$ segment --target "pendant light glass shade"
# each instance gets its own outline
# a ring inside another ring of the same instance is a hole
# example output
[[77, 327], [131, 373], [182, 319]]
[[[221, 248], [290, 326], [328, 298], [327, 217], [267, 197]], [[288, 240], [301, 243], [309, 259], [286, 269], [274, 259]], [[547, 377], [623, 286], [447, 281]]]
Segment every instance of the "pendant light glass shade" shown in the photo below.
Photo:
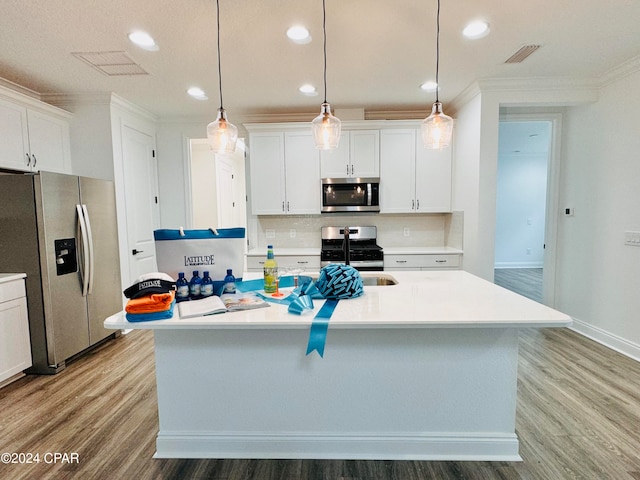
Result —
[[229, 154], [235, 151], [238, 135], [238, 131], [237, 127], [228, 121], [226, 116], [226, 112], [223, 108], [219, 108], [216, 120], [208, 124], [207, 129], [207, 137], [212, 150], [218, 154]]
[[221, 62], [220, 57], [220, 21], [219, 0], [216, 0], [217, 24], [217, 46], [218, 68], [219, 83], [220, 105], [216, 120], [207, 125], [207, 137], [212, 150], [218, 154], [229, 154], [235, 151], [238, 134], [238, 130], [236, 126], [228, 122], [225, 109], [223, 108], [222, 87]]
[[321, 106], [321, 113], [312, 122], [312, 131], [314, 138], [315, 148], [321, 150], [329, 150], [336, 149], [339, 144], [341, 129], [341, 121], [336, 117], [332, 115], [330, 105], [327, 101], [327, 93], [326, 42], [326, 11], [325, 0], [323, 0], [323, 34], [324, 82], [324, 100]]
[[442, 149], [448, 147], [451, 142], [453, 127], [453, 119], [443, 113], [441, 102], [435, 102], [432, 107], [432, 113], [421, 123], [421, 128], [424, 146], [431, 149]]
[[321, 113], [312, 122], [312, 131], [316, 148], [322, 150], [336, 149], [339, 143], [341, 130], [341, 121], [336, 117], [332, 115], [330, 104], [325, 102], [321, 107]]

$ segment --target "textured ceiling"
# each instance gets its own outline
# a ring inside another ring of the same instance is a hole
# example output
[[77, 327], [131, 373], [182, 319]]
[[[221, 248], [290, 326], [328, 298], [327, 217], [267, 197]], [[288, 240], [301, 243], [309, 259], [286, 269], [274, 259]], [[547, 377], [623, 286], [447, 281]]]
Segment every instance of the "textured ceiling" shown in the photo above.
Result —
[[[0, 77], [42, 94], [69, 94], [113, 92], [162, 118], [184, 116], [213, 117], [219, 104], [216, 56], [215, 0], [1, 0], [0, 5]], [[640, 0], [546, 0], [506, 2], [502, 0], [442, 0], [441, 27], [440, 98], [446, 105], [477, 79], [498, 78], [560, 77], [598, 79], [610, 69], [640, 55]], [[435, 77], [435, 22], [436, 0], [327, 0], [328, 99], [334, 108], [363, 108], [367, 110], [429, 110], [434, 94], [421, 91], [418, 85]], [[232, 122], [234, 115], [317, 112], [322, 99], [322, 0], [221, 0], [221, 38], [224, 105]], [[108, 77], [74, 56], [74, 52], [123, 51], [150, 75]], [[491, 35], [474, 41], [464, 39], [460, 32], [468, 21], [480, 18], [490, 21]], [[129, 43], [127, 34], [139, 28], [153, 35], [161, 48], [156, 52], [145, 51]], [[287, 28], [296, 22], [309, 27], [314, 41], [306, 45], [295, 45], [284, 36]], [[543, 46], [521, 64], [504, 64], [505, 60], [525, 44], [539, 44]], [[185, 94], [186, 89], [196, 84], [208, 93], [209, 101], [196, 101]], [[316, 85], [321, 95], [308, 98], [297, 91], [304, 82]]]

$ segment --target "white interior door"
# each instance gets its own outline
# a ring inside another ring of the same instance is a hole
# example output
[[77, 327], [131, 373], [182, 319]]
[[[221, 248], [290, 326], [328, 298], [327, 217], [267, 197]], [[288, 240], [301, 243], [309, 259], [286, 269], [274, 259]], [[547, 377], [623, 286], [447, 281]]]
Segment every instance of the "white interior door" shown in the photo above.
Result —
[[130, 281], [134, 282], [138, 276], [157, 270], [153, 232], [159, 225], [159, 214], [157, 176], [154, 154], [154, 143], [152, 137], [129, 127], [123, 126], [122, 131], [125, 197], [127, 214], [127, 228], [129, 268], [131, 276]]

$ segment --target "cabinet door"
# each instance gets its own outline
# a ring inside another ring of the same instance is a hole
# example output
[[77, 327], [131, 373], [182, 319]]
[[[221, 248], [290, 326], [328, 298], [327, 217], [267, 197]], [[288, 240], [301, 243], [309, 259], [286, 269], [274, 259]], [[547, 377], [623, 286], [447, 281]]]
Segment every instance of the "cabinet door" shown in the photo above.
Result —
[[418, 213], [441, 212], [447, 212], [451, 211], [452, 154], [451, 147], [441, 150], [434, 150], [425, 148], [422, 143], [422, 139], [418, 137], [416, 149], [416, 210]]
[[32, 365], [31, 349], [30, 340], [26, 300], [24, 296], [7, 302], [0, 303], [0, 382], [28, 368]]
[[27, 113], [29, 136], [29, 147], [31, 154], [32, 164], [32, 168], [37, 171], [41, 170], [60, 173], [66, 173], [70, 172], [70, 155], [69, 126], [67, 121], [36, 111], [28, 110]]
[[29, 151], [26, 108], [12, 102], [0, 99], [0, 166], [6, 168], [26, 171], [30, 170], [30, 157], [26, 157]]
[[380, 130], [354, 130], [350, 132], [350, 163], [351, 161], [350, 174], [351, 177], [380, 177]]
[[410, 213], [415, 211], [415, 187], [416, 181], [414, 177], [415, 167], [416, 129], [389, 129], [380, 131], [380, 213]]
[[306, 130], [299, 132], [285, 132], [285, 174], [286, 196], [286, 214], [320, 214], [321, 202], [320, 168], [319, 153], [314, 144], [312, 133]]
[[258, 133], [250, 134], [250, 160], [251, 194], [252, 214], [257, 215], [285, 214], [285, 183], [284, 160], [284, 133], [276, 132], [274, 133]]
[[321, 165], [321, 178], [346, 178], [350, 176], [351, 167], [349, 158], [350, 156], [350, 131], [342, 131], [337, 149], [333, 150], [326, 150], [320, 151]]

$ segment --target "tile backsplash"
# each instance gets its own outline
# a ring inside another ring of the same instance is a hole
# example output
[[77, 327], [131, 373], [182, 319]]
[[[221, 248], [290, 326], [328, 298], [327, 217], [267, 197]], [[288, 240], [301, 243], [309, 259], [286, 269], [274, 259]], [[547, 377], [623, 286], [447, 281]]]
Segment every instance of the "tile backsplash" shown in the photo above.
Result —
[[321, 242], [320, 228], [324, 226], [365, 226], [372, 225], [377, 226], [378, 244], [384, 247], [433, 247], [448, 246], [462, 249], [462, 239], [463, 211], [443, 214], [391, 214], [340, 214], [297, 216], [262, 216], [250, 218], [248, 228], [249, 248], [264, 248], [268, 243], [281, 248], [320, 248]]

